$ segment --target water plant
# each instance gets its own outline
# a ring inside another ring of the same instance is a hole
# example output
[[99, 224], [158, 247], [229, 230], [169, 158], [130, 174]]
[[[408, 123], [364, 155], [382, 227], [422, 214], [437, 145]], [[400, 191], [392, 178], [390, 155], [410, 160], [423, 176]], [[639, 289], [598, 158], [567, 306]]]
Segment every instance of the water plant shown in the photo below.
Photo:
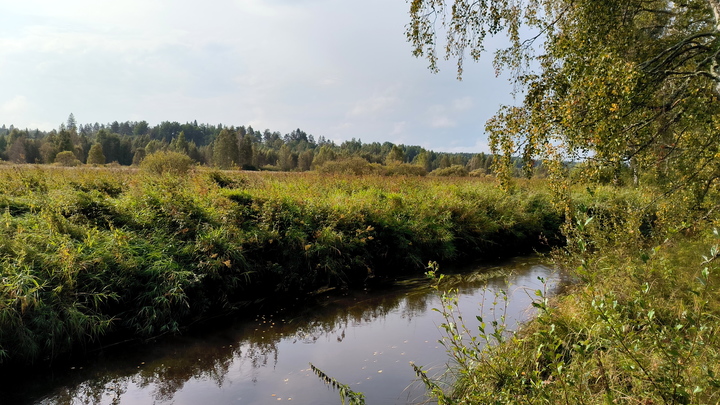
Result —
[[365, 399], [363, 394], [352, 390], [349, 386], [341, 383], [332, 377], [328, 375], [311, 363], [310, 367], [313, 373], [317, 375], [325, 384], [338, 391], [342, 405], [348, 404], [349, 405], [365, 405]]

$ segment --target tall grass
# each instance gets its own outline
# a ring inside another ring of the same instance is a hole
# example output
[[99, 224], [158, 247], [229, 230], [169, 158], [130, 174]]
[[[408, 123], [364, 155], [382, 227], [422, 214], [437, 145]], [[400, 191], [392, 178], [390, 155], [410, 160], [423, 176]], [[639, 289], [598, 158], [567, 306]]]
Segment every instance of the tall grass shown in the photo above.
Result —
[[566, 224], [567, 245], [555, 251], [555, 260], [577, 279], [561, 297], [550, 298], [537, 290], [539, 315], [517, 334], [507, 334], [502, 319], [476, 331], [468, 331], [456, 317], [456, 299], [446, 296], [442, 310], [446, 317], [444, 342], [453, 360], [451, 367], [456, 382], [451, 389], [444, 388], [417, 369], [431, 394], [441, 404], [479, 404], [489, 403], [548, 404], [707, 404], [720, 402], [720, 343], [717, 332], [720, 327], [720, 297], [717, 293], [718, 286], [720, 239], [718, 224], [706, 216], [699, 221], [681, 200], [660, 201], [651, 194], [613, 188], [599, 188], [574, 194], [575, 212], [572, 223]]
[[286, 295], [301, 294], [322, 287], [350, 287], [403, 273], [422, 271], [429, 259], [447, 263], [525, 251], [555, 237], [561, 225], [560, 212], [551, 204], [548, 192], [540, 185], [529, 183], [511, 193], [504, 193], [489, 182], [473, 180], [273, 173], [266, 174], [196, 170], [179, 176], [161, 171], [102, 168], [3, 167], [0, 171], [0, 283], [0, 364], [29, 363], [49, 360], [83, 350], [84, 346], [122, 337], [147, 339], [170, 333], [207, 316], [242, 310], [247, 304], [280, 292]]

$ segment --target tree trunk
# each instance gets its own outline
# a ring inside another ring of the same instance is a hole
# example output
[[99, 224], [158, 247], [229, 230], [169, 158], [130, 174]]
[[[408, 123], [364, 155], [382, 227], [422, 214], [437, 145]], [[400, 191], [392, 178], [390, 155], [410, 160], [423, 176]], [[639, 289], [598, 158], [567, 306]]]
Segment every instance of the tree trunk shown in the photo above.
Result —
[[[720, 35], [720, 0], [706, 0], [713, 13], [714, 23], [714, 30], [716, 35]], [[715, 53], [713, 62], [710, 68], [710, 75], [715, 79], [716, 83], [715, 90], [718, 95], [720, 95], [720, 72], [718, 71], [720, 67], [720, 63], [718, 61], [718, 53], [720, 50]]]

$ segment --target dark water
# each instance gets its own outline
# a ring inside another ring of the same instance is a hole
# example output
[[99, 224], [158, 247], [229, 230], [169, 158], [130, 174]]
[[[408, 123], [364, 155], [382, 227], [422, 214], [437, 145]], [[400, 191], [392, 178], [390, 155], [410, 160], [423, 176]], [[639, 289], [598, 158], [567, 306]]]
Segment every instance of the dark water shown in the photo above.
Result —
[[[442, 336], [438, 326], [443, 322], [442, 316], [432, 309], [441, 306], [438, 295], [423, 278], [402, 281], [394, 288], [377, 292], [360, 292], [329, 299], [322, 305], [304, 309], [289, 308], [258, 316], [252, 321], [230, 324], [222, 328], [136, 349], [86, 364], [79, 364], [59, 370], [52, 376], [16, 388], [23, 393], [16, 401], [29, 404], [263, 404], [277, 403], [312, 404], [340, 404], [338, 394], [328, 389], [310, 370], [310, 362], [334, 378], [365, 394], [368, 404], [409, 404], [422, 402], [424, 390], [417, 382], [410, 361], [433, 373], [442, 372], [448, 359], [443, 346], [438, 341]], [[499, 266], [480, 268], [461, 275], [450, 276], [446, 285], [460, 290], [460, 310], [470, 319], [481, 313], [487, 319], [505, 313], [511, 328], [532, 315], [531, 306], [535, 290], [544, 289], [550, 295], [559, 284], [558, 275], [535, 259], [522, 258]], [[508, 302], [492, 306], [499, 290], [507, 291]]]

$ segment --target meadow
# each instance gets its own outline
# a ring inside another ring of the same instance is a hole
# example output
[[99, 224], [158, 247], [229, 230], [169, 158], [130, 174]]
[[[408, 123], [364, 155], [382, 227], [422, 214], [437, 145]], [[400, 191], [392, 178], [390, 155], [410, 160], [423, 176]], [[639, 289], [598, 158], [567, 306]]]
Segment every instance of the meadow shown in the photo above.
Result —
[[84, 353], [89, 349], [125, 340], [141, 341], [176, 332], [209, 318], [252, 311], [254, 306], [331, 288], [343, 289], [367, 286], [401, 274], [422, 273], [431, 259], [444, 265], [521, 253], [558, 243], [563, 212], [554, 205], [549, 191], [539, 180], [520, 183], [511, 193], [500, 190], [492, 179], [323, 175], [312, 173], [257, 173], [196, 168], [181, 174], [128, 168], [104, 167], [8, 166], [0, 167], [0, 351], [0, 366], [43, 364]]

